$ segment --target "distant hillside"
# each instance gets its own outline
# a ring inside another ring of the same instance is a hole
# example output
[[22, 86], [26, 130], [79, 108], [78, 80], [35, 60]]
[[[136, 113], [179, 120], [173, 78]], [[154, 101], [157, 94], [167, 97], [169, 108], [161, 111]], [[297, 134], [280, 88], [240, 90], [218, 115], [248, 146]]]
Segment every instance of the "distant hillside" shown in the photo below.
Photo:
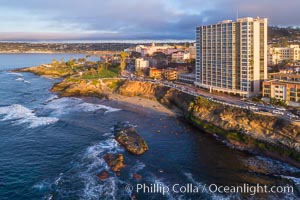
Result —
[[300, 27], [295, 28], [293, 27], [285, 27], [272, 26], [268, 27], [268, 43], [273, 45], [276, 46], [286, 46], [290, 44], [300, 44]]

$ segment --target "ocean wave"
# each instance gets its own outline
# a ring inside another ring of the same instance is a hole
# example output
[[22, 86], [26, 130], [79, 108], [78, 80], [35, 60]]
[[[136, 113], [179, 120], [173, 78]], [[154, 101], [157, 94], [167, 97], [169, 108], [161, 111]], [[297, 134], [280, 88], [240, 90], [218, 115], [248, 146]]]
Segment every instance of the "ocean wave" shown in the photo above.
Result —
[[19, 77], [23, 77], [24, 76], [20, 73], [13, 72], [9, 72], [6, 74], [14, 75]]
[[110, 177], [104, 181], [100, 181], [96, 175], [103, 170], [109, 171], [109, 168], [103, 158], [106, 153], [118, 153], [124, 151], [118, 144], [114, 139], [108, 139], [106, 140], [87, 148], [81, 160], [81, 165], [86, 170], [81, 170], [79, 176], [83, 182], [84, 186], [81, 197], [84, 199], [90, 200], [95, 199], [99, 199], [99, 196], [103, 196], [100, 194], [105, 194], [104, 199], [120, 199], [116, 197], [121, 194], [118, 190], [118, 186], [121, 182], [117, 176], [113, 173], [110, 173]]
[[[159, 185], [161, 185], [163, 187], [168, 187], [166, 186], [171, 185], [166, 183], [161, 179], [155, 179], [154, 184]], [[168, 200], [175, 200], [178, 198], [170, 192], [169, 192], [165, 194]]]
[[14, 79], [17, 81], [22, 81], [23, 83], [24, 79], [19, 77], [20, 78]]
[[[111, 172], [103, 158], [106, 153], [120, 153], [124, 151], [114, 139], [110, 138], [89, 147], [77, 157], [74, 161], [70, 163], [72, 167], [68, 170], [60, 174], [51, 180], [50, 184], [47, 183], [50, 181], [43, 181], [36, 184], [34, 188], [45, 194], [44, 199], [48, 199], [50, 197], [56, 199], [72, 199], [93, 200], [97, 200], [100, 198], [104, 200], [123, 199], [128, 199], [128, 195], [124, 193], [125, 184], [115, 173]], [[105, 169], [109, 174], [109, 178], [102, 182], [96, 175]], [[73, 184], [77, 186], [70, 187]]]
[[54, 179], [56, 180], [54, 181], [55, 185], [58, 185], [60, 182], [63, 176], [63, 173], [59, 173], [61, 174], [57, 177], [59, 178]]
[[31, 83], [31, 82], [24, 79], [20, 77], [18, 78], [17, 78], [14, 80], [26, 83]]
[[299, 192], [300, 190], [300, 178], [298, 177], [289, 176], [283, 175], [278, 175], [278, 177], [282, 177], [280, 178], [286, 179], [292, 182], [296, 187]]
[[60, 99], [55, 98], [47, 103], [44, 109], [49, 110], [54, 114], [59, 115], [63, 115], [68, 114], [74, 112], [94, 112], [100, 110], [104, 110], [104, 114], [108, 114], [107, 113], [120, 111], [120, 109], [118, 109], [103, 105], [90, 103], [85, 102], [81, 99], [77, 98], [70, 97], [72, 98], [66, 97], [62, 98], [58, 98]]
[[34, 185], [33, 188], [34, 189], [40, 191], [38, 192], [43, 192], [49, 190], [51, 187], [51, 183], [47, 181], [44, 180], [44, 181], [39, 182]]
[[144, 169], [146, 165], [142, 162], [138, 160], [134, 166], [130, 169], [131, 174], [131, 178], [133, 174], [138, 172]]
[[115, 137], [113, 136], [115, 135], [111, 132], [106, 132], [108, 133], [104, 133], [103, 136], [111, 138]]
[[58, 99], [60, 98], [56, 95], [52, 95], [47, 99], [46, 99], [44, 104], [46, 104], [56, 99]]
[[[146, 177], [147, 182], [149, 182], [151, 184], [159, 186], [161, 188], [169, 187], [173, 184], [168, 182], [168, 181], [161, 177], [159, 178], [153, 174], [149, 172], [148, 177]], [[176, 200], [180, 198], [182, 199], [182, 195], [176, 194], [170, 191], [171, 192], [166, 192], [164, 195], [165, 198], [169, 200]], [[156, 195], [154, 192], [153, 196], [153, 199], [161, 199], [162, 194], [163, 196], [162, 190], [158, 189], [157, 188]]]
[[198, 187], [202, 194], [207, 195], [209, 198], [206, 199], [221, 200], [239, 199], [242, 199], [239, 194], [229, 195], [227, 196], [219, 194], [214, 193], [210, 193], [206, 187], [206, 184], [203, 183], [195, 180], [195, 179], [191, 173], [184, 172], [183, 174], [187, 177], [188, 181], [190, 181], [190, 183], [194, 184]]
[[37, 117], [33, 111], [21, 105], [17, 104], [14, 104], [9, 106], [4, 107], [0, 107], [0, 115], [2, 115], [2, 117], [1, 121], [13, 121], [14, 125], [28, 124], [29, 129], [30, 128], [36, 128], [40, 126], [44, 126], [56, 123], [59, 119], [58, 118], [48, 117]]
[[286, 163], [262, 156], [257, 156], [253, 157], [243, 160], [244, 163], [247, 168], [254, 172], [258, 173], [269, 174], [284, 174], [295, 173], [300, 172], [300, 169], [297, 168], [290, 165]]

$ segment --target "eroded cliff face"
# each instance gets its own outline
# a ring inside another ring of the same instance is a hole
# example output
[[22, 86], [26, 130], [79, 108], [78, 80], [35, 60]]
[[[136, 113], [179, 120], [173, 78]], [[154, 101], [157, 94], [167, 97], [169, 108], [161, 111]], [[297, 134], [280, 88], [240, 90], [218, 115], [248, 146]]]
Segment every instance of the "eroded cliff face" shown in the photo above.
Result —
[[154, 99], [169, 107], [174, 106], [181, 110], [183, 114], [187, 119], [200, 128], [210, 133], [216, 134], [226, 141], [234, 145], [238, 148], [264, 153], [280, 159], [289, 161], [293, 160], [296, 165], [300, 166], [300, 126], [293, 124], [289, 121], [278, 117], [267, 115], [263, 115], [246, 110], [232, 107], [212, 102], [204, 98], [199, 97], [197, 98], [174, 89], [169, 88], [164, 86], [151, 83], [139, 82], [133, 82], [127, 81], [118, 88], [116, 92], [125, 96], [139, 96]]
[[57, 92], [62, 96], [93, 96], [101, 98], [109, 98], [109, 96], [111, 92], [106, 86], [104, 83], [98, 80], [84, 80], [67, 78], [61, 82], [56, 84], [52, 87], [51, 91], [56, 92]]
[[202, 98], [197, 98], [190, 106], [189, 110], [190, 112], [189, 118], [196, 124], [223, 137], [233, 144], [241, 145], [243, 147], [255, 150], [259, 149], [262, 151], [270, 151], [285, 157], [300, 161], [300, 129], [299, 125], [293, 124], [289, 121], [285, 119], [273, 116], [254, 113], [243, 109], [235, 108], [211, 102], [209, 100]]
[[191, 96], [181, 92], [175, 89], [160, 85], [148, 82], [127, 81], [122, 84], [116, 89], [116, 93], [117, 93], [124, 96], [139, 96], [159, 101], [161, 103], [166, 106], [170, 108], [174, 107], [174, 106], [179, 109], [184, 113], [187, 112], [189, 106], [191, 101], [193, 101], [194, 98]]
[[87, 81], [87, 80], [66, 80], [53, 87], [52, 91], [61, 92], [61, 96], [94, 96], [108, 98], [112, 95], [134, 96], [138, 96], [155, 100], [170, 108], [177, 107], [187, 119], [194, 124], [207, 132], [215, 134], [219, 136], [226, 141], [238, 148], [264, 153], [283, 160], [291, 160], [296, 161], [296, 165], [300, 166], [300, 125], [292, 124], [290, 121], [277, 117], [253, 113], [247, 110], [232, 107], [212, 102], [207, 99], [200, 97], [196, 98], [175, 89], [169, 88], [165, 86], [148, 82], [128, 81], [121, 81], [117, 82], [114, 80], [104, 82], [100, 80]]

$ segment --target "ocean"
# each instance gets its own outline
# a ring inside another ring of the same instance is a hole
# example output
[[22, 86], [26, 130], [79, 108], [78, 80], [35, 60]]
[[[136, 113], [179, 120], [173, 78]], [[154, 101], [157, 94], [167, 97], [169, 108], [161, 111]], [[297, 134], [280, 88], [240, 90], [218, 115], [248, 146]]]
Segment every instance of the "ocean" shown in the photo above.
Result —
[[[264, 157], [243, 152], [233, 149], [215, 137], [193, 127], [182, 118], [172, 116], [152, 110], [146, 112], [143, 107], [134, 109], [121, 103], [115, 104], [111, 102], [93, 98], [59, 97], [49, 91], [52, 85], [60, 80], [41, 77], [28, 73], [12, 73], [12, 69], [32, 66], [51, 62], [52, 58], [61, 59], [78, 58], [84, 55], [54, 54], [0, 54], [0, 61], [0, 200], [71, 199], [93, 200], [98, 199], [131, 199], [131, 189], [136, 190], [138, 185], [145, 188], [136, 192], [138, 199], [146, 200], [155, 199], [291, 199], [300, 199], [300, 170], [288, 164]], [[139, 133], [148, 143], [149, 151], [139, 157], [128, 153], [115, 141], [112, 133], [114, 125], [119, 122], [124, 122], [135, 126]], [[225, 193], [222, 189], [218, 192], [211, 191], [216, 186], [236, 186], [245, 184], [252, 186], [259, 184], [269, 186], [293, 186], [293, 192], [275, 193], [260, 193], [255, 195], [238, 193]], [[109, 153], [124, 153], [126, 167], [122, 170], [120, 176], [111, 172], [103, 159], [104, 154]], [[103, 170], [109, 171], [109, 178], [104, 181], [98, 179], [97, 174]], [[160, 190], [154, 190], [153, 186], [171, 189], [165, 193]], [[135, 172], [143, 177], [139, 181], [132, 177]], [[201, 190], [189, 190], [189, 185]]]

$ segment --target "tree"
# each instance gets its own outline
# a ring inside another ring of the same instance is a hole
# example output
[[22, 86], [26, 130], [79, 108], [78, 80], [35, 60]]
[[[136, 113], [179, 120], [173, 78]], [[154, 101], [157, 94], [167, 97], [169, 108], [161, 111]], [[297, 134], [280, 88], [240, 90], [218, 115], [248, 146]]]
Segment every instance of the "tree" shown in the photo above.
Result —
[[126, 52], [122, 51], [120, 55], [121, 57], [121, 64], [120, 68], [121, 66], [121, 71], [125, 70], [126, 64], [126, 58], [130, 55]]
[[282, 107], [287, 106], [287, 104], [285, 100], [282, 100], [274, 98], [270, 98], [270, 104], [275, 105], [282, 106], [284, 106]]
[[56, 59], [52, 59], [52, 66], [53, 66], [56, 71], [57, 69], [57, 68], [59, 64], [59, 63]]
[[67, 66], [72, 68], [73, 70], [75, 63], [75, 61], [76, 60], [73, 59], [69, 60], [66, 64]]

